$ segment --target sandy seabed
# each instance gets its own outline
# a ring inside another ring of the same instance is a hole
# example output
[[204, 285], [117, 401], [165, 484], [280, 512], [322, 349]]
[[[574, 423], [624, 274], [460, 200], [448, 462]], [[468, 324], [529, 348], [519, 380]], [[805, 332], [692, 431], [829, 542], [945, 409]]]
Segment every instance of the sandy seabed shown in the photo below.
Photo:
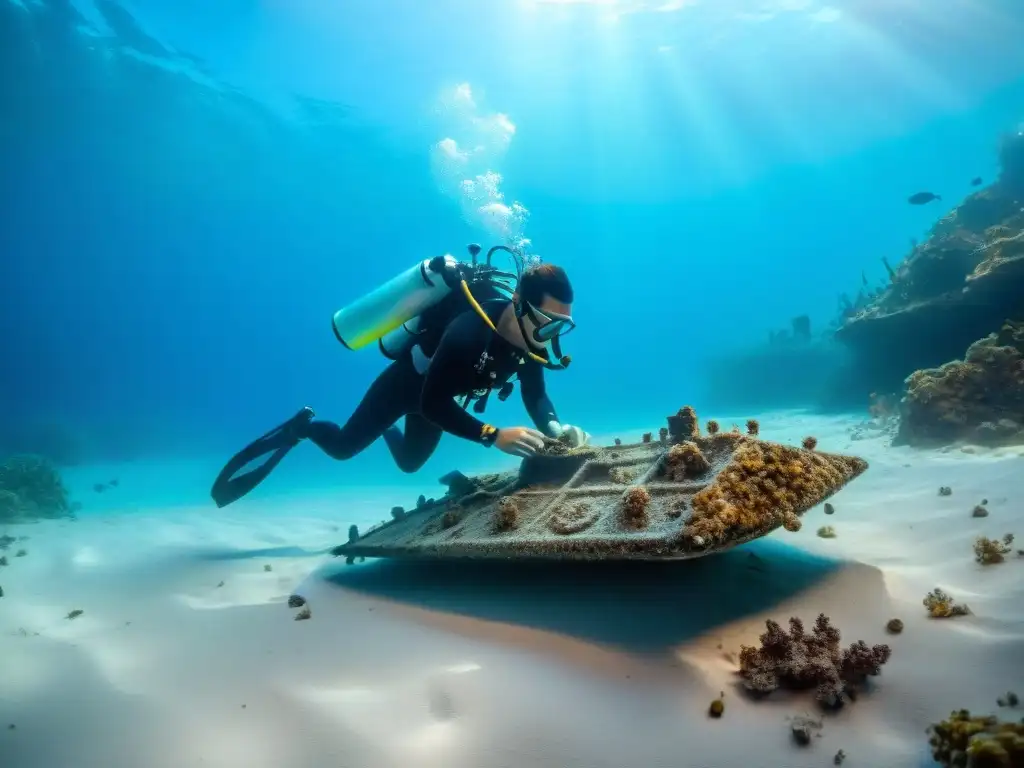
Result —
[[[830, 500], [836, 514], [811, 509], [800, 533], [783, 532], [725, 554], [675, 564], [367, 563], [347, 567], [324, 553], [355, 523], [366, 529], [409, 492], [369, 488], [240, 503], [230, 508], [153, 506], [133, 497], [135, 467], [116, 468], [122, 484], [104, 494], [107, 511], [88, 511], [75, 521], [12, 527], [7, 533], [28, 538], [9, 549], [0, 583], [0, 765], [4, 768], [530, 768], [670, 768], [795, 768], [830, 765], [841, 748], [848, 767], [931, 766], [925, 728], [958, 707], [990, 713], [1007, 689], [1024, 693], [1024, 556], [986, 567], [975, 562], [972, 547], [976, 536], [1024, 535], [1024, 449], [920, 451], [890, 447], [880, 434], [852, 440], [855, 419], [762, 414], [762, 437], [792, 443], [815, 434], [822, 450], [858, 454], [872, 462], [868, 472]], [[837, 712], [821, 715], [810, 693], [778, 692], [754, 702], [738, 686], [735, 657], [742, 643], [755, 644], [767, 618], [812, 620], [822, 611], [831, 617], [844, 639], [891, 644], [893, 656], [866, 694]], [[971, 607], [972, 616], [929, 620], [921, 599], [937, 586]], [[823, 718], [818, 736], [805, 748], [793, 743], [788, 720], [807, 714]], [[294, 592], [306, 597], [313, 617], [297, 622], [286, 600]], [[723, 718], [709, 719], [708, 704], [725, 691]], [[894, 637], [884, 631], [889, 618], [901, 618], [906, 629]], [[834, 525], [836, 539], [818, 538], [816, 529]], [[985, 498], [988, 517], [972, 517], [972, 509]]]

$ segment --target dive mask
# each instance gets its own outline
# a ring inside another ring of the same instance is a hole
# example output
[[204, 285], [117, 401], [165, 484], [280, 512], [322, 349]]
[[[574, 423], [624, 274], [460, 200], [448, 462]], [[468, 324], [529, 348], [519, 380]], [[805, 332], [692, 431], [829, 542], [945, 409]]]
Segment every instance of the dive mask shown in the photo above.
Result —
[[546, 346], [558, 338], [566, 335], [576, 328], [571, 316], [553, 312], [541, 310], [530, 303], [526, 303], [526, 314], [530, 319], [533, 326], [532, 334], [532, 340], [540, 346]]
[[[548, 311], [543, 311], [526, 301], [519, 316], [520, 327], [527, 338], [528, 345], [544, 352], [544, 358], [530, 353], [533, 358], [547, 367], [556, 370], [567, 368], [572, 359], [563, 355], [560, 342], [561, 338], [576, 327], [570, 316]], [[528, 333], [523, 323], [524, 316], [529, 318], [532, 327]]]

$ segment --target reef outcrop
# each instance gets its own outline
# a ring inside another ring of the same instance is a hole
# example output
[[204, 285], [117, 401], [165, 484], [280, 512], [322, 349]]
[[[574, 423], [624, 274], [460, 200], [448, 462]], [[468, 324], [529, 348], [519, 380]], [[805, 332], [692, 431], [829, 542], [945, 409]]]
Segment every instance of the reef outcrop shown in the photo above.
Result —
[[999, 331], [971, 344], [962, 360], [954, 360], [939, 367], [916, 371], [906, 379], [904, 396], [900, 404], [900, 426], [893, 443], [926, 447], [949, 444], [960, 441], [986, 445], [997, 445], [1024, 442], [1024, 322], [1006, 322]]
[[0, 461], [0, 524], [69, 517], [73, 516], [73, 510], [59, 472], [51, 462], [42, 457], [31, 455], [16, 455]]
[[834, 336], [854, 353], [863, 380], [877, 391], [895, 391], [913, 370], [931, 368], [958, 357], [970, 343], [998, 329], [1006, 318], [1024, 318], [1024, 128], [1004, 135], [999, 152], [1001, 172], [995, 183], [971, 195], [935, 225], [927, 240], [917, 245], [896, 269], [890, 269], [891, 283], [865, 306], [849, 311]]

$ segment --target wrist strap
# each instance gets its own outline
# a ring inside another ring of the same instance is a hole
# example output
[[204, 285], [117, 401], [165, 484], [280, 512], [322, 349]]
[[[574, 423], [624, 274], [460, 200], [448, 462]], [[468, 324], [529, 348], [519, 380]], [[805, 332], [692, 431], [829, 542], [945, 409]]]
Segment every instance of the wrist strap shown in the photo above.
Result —
[[498, 436], [499, 430], [495, 427], [489, 424], [484, 424], [481, 429], [480, 436], [480, 442], [484, 445], [490, 447], [496, 442]]

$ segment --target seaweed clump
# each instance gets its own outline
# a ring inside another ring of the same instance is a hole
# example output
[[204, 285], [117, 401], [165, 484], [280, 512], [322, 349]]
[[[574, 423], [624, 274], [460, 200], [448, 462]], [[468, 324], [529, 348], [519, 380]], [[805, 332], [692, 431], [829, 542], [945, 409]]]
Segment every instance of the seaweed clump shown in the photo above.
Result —
[[73, 511], [59, 472], [54, 464], [44, 457], [26, 454], [12, 456], [0, 462], [0, 523], [26, 522], [38, 519], [52, 519], [72, 517]]
[[932, 725], [929, 730], [933, 759], [946, 768], [1021, 768], [1024, 764], [1024, 722], [1012, 722], [1000, 721], [996, 716], [973, 716], [967, 709], [952, 712], [948, 718]]
[[1003, 562], [1006, 554], [1010, 553], [1013, 548], [1014, 534], [1008, 533], [1001, 540], [978, 537], [974, 544], [974, 551], [976, 562], [984, 565], [995, 564]]
[[753, 693], [765, 695], [781, 687], [801, 689], [815, 687], [815, 699], [825, 706], [840, 706], [848, 698], [852, 698], [851, 691], [869, 677], [879, 675], [882, 667], [890, 658], [891, 650], [887, 644], [869, 646], [860, 640], [843, 650], [840, 645], [841, 635], [824, 614], [818, 615], [811, 633], [806, 633], [802, 619], [790, 617], [788, 634], [776, 621], [766, 620], [767, 631], [760, 636], [760, 647], [743, 646], [740, 653], [740, 673], [744, 680], [744, 686]]
[[706, 430], [709, 435], [716, 435], [720, 431], [720, 427], [719, 423], [715, 420], [708, 420], [706, 424]]
[[807, 450], [812, 451], [816, 449], [818, 441], [816, 437], [812, 436], [808, 436], [803, 439], [802, 443], [802, 447]]
[[649, 492], [642, 485], [628, 489], [623, 497], [622, 510], [624, 522], [628, 525], [635, 528], [644, 528], [648, 523], [648, 514], [647, 509], [651, 500]]
[[495, 532], [506, 532], [511, 531], [517, 528], [520, 520], [520, 509], [517, 500], [511, 497], [505, 496], [500, 499], [495, 508], [494, 525]]
[[747, 434], [751, 436], [758, 436], [760, 427], [758, 420], [754, 419], [748, 419], [746, 423], [747, 430]]
[[665, 467], [667, 476], [674, 482], [681, 482], [690, 477], [698, 476], [708, 471], [711, 465], [696, 443], [690, 441], [686, 441], [673, 446], [668, 453]]
[[965, 605], [957, 604], [954, 599], [940, 588], [934, 588], [923, 600], [923, 604], [931, 618], [948, 618], [958, 616], [969, 615], [970, 611], [969, 607]]
[[781, 525], [793, 532], [802, 527], [798, 515], [819, 503], [866, 469], [867, 462], [859, 458], [807, 452], [797, 448], [743, 438], [729, 463], [712, 483], [697, 493], [692, 500], [693, 514], [684, 530], [684, 537], [698, 547], [707, 547], [765, 532]]

